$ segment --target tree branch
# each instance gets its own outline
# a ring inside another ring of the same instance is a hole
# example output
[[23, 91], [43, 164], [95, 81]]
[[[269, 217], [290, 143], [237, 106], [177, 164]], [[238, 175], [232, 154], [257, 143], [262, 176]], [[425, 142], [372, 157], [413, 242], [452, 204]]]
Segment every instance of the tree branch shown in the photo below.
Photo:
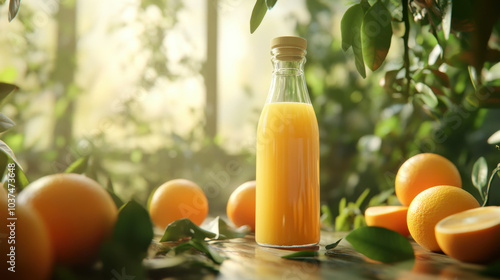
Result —
[[409, 34], [410, 30], [409, 13], [409, 9], [408, 11], [409, 4], [408, 0], [402, 0], [402, 6], [403, 20], [405, 28], [405, 32], [403, 36], [404, 44], [404, 63], [403, 67], [405, 68], [405, 70], [406, 85], [405, 92], [408, 97], [410, 93], [410, 81], [411, 79], [410, 74], [410, 70], [409, 47]]

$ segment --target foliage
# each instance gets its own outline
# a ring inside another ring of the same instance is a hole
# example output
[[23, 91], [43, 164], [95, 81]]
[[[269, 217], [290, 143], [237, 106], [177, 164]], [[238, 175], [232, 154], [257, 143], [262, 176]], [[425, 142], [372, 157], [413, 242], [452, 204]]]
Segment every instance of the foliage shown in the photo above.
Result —
[[[211, 241], [244, 237], [249, 231], [247, 228], [239, 229], [235, 229], [229, 226], [224, 220], [217, 216], [207, 227], [209, 229], [203, 229], [199, 227], [187, 218], [177, 220], [168, 225], [160, 241], [164, 244], [165, 248], [161, 253], [167, 253], [167, 257], [180, 256], [191, 249], [203, 253], [212, 260], [215, 265], [220, 265], [226, 258], [213, 249], [207, 241]], [[181, 244], [176, 244], [179, 240]]]
[[[422, 152], [433, 152], [445, 156], [458, 166], [463, 182], [468, 182], [474, 160], [483, 155], [489, 163], [500, 161], [500, 153], [487, 144], [487, 137], [499, 128], [494, 124], [499, 117], [498, 107], [500, 68], [500, 24], [498, 13], [492, 12], [499, 9], [499, 1], [428, 1], [360, 0], [346, 9], [339, 22], [335, 12], [347, 8], [343, 3], [312, 0], [305, 3], [310, 22], [296, 22], [296, 34], [308, 40], [308, 52], [305, 70], [306, 79], [320, 129], [322, 198], [327, 199], [330, 206], [339, 203], [342, 197], [353, 199], [366, 189], [374, 190], [373, 195], [393, 188], [396, 172], [405, 159]], [[471, 183], [464, 183], [464, 188], [473, 192]], [[496, 203], [500, 203], [500, 195], [492, 195]], [[333, 206], [333, 217], [338, 214]], [[366, 66], [374, 72], [367, 72]]]
[[497, 166], [492, 172], [490, 177], [488, 180], [488, 168], [486, 160], [484, 157], [480, 157], [474, 164], [472, 172], [472, 177], [471, 179], [474, 186], [478, 190], [481, 199], [483, 203], [482, 205], [483, 207], [488, 205], [489, 199], [490, 190], [493, 179], [498, 175], [500, 176], [500, 162]]
[[[25, 175], [23, 170], [13, 151], [4, 141], [0, 140], [0, 174], [2, 178], [8, 174], [12, 174], [15, 176], [12, 178], [8, 178], [9, 188], [18, 192], [22, 190], [29, 182]], [[0, 82], [0, 103], [2, 103], [10, 94], [19, 89], [16, 85]], [[13, 121], [2, 113], [0, 113], [0, 134], [6, 131], [15, 125]], [[15, 188], [11, 188], [12, 185]]]
[[339, 215], [335, 219], [335, 231], [348, 231], [359, 228], [359, 227], [366, 226], [366, 222], [364, 218], [364, 211], [361, 210], [361, 206], [368, 195], [370, 191], [367, 188], [358, 198], [355, 202], [351, 202], [347, 203], [347, 200], [344, 196], [341, 200], [339, 204]]
[[[81, 57], [80, 51], [69, 45], [52, 43], [63, 49], [58, 50], [48, 49], [40, 43], [40, 30], [46, 30], [35, 20], [38, 14], [32, 5], [23, 5], [22, 13], [18, 14], [20, 37], [13, 44], [18, 55], [26, 58], [18, 71], [15, 67], [0, 70], [0, 78], [11, 77], [9, 81], [22, 80], [25, 84], [3, 107], [18, 124], [2, 138], [14, 150], [31, 180], [49, 174], [67, 171], [68, 166], [80, 158], [83, 162], [87, 158], [85, 174], [104, 185], [112, 181], [115, 192], [126, 201], [132, 199], [145, 202], [150, 191], [168, 180], [181, 177], [193, 180], [202, 187], [212, 201], [210, 211], [217, 213], [225, 211], [223, 203], [232, 187], [254, 177], [253, 160], [249, 151], [228, 152], [218, 138], [213, 139], [204, 134], [203, 128], [205, 124], [204, 115], [193, 108], [188, 118], [193, 121], [193, 127], [186, 129], [183, 124], [172, 122], [173, 114], [166, 110], [161, 118], [152, 119], [143, 115], [149, 110], [140, 100], [154, 90], [164, 90], [162, 85], [189, 77], [198, 77], [203, 70], [204, 61], [185, 53], [176, 63], [169, 60], [166, 39], [168, 35], [178, 30], [179, 14], [185, 8], [182, 1], [147, 0], [136, 4], [132, 3], [126, 4], [137, 9], [137, 20], [132, 22], [119, 18], [114, 19], [107, 33], [109, 38], [118, 37], [125, 31], [141, 29], [136, 35], [139, 43], [137, 56], [145, 59], [143, 68], [134, 70], [137, 74], [137, 82], [125, 93], [120, 93], [91, 130], [85, 131], [78, 128], [77, 112], [69, 106], [85, 101], [95, 84], [85, 84], [79, 81], [79, 65], [65, 63], [67, 72], [74, 72], [74, 79], [61, 87], [63, 74], [53, 66], [63, 53], [70, 53], [75, 57]], [[59, 29], [69, 28], [73, 21], [66, 22], [58, 16], [56, 6], [53, 14], [44, 12], [45, 19]], [[74, 2], [63, 3], [66, 9], [78, 9]], [[85, 38], [86, 34], [76, 33], [76, 43]], [[38, 107], [40, 98], [46, 100], [43, 111]], [[68, 171], [80, 173], [82, 169], [74, 170], [70, 166]], [[40, 128], [36, 121], [43, 121], [44, 128]], [[150, 13], [158, 16], [151, 19]], [[38, 135], [33, 128], [39, 129]]]

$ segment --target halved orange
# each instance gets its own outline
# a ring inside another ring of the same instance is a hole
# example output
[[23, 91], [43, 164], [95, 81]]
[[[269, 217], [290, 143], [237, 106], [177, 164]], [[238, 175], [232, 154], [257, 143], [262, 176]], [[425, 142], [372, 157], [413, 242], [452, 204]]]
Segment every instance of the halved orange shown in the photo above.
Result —
[[408, 236], [409, 232], [407, 224], [407, 216], [408, 206], [374, 206], [366, 209], [365, 214], [365, 219], [368, 226], [377, 226], [382, 227], [398, 232], [404, 236]]
[[465, 262], [483, 263], [500, 257], [500, 207], [494, 206], [487, 206], [489, 207], [476, 208], [457, 213], [447, 217], [436, 224], [435, 229], [436, 240], [444, 253], [458, 260]]

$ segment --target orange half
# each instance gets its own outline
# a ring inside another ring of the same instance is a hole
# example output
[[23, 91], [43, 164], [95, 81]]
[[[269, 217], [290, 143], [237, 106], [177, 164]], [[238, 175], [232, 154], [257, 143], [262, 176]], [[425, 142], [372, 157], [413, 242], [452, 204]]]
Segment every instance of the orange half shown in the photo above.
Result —
[[435, 229], [436, 240], [444, 253], [454, 258], [464, 262], [484, 263], [494, 259], [500, 257], [500, 207], [494, 206], [488, 206], [464, 211], [452, 215], [445, 218], [436, 224]]
[[398, 232], [404, 236], [408, 236], [409, 232], [407, 224], [407, 216], [408, 206], [374, 206], [366, 209], [365, 214], [365, 219], [368, 226], [375, 226], [382, 227]]

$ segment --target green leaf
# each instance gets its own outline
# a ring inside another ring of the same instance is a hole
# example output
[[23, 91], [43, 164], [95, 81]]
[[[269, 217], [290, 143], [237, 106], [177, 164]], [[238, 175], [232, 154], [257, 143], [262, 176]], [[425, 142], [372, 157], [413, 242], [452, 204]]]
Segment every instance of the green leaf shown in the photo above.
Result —
[[265, 1], [266, 3], [267, 9], [270, 10], [274, 7], [277, 2], [277, 0], [267, 0]]
[[325, 246], [326, 251], [327, 250], [331, 250], [337, 247], [340, 242], [341, 242], [342, 238], [340, 239], [335, 242]]
[[415, 87], [417, 91], [421, 93], [419, 96], [425, 104], [432, 108], [435, 108], [438, 104], [439, 103], [438, 99], [430, 87], [423, 83], [415, 83]]
[[346, 208], [347, 200], [344, 196], [340, 201], [339, 204], [339, 213], [343, 213], [345, 208]]
[[250, 33], [253, 34], [254, 32], [258, 27], [261, 23], [267, 11], [267, 6], [265, 0], [257, 0], [253, 9], [250, 21]]
[[2, 102], [9, 94], [15, 90], [19, 89], [16, 85], [5, 83], [0, 82], [0, 102]]
[[448, 0], [446, 1], [440, 1], [443, 2], [443, 6], [439, 8], [441, 8], [443, 16], [442, 17], [442, 27], [445, 40], [448, 40], [450, 32], [451, 32], [452, 10], [452, 0]]
[[349, 220], [348, 222], [349, 215], [346, 213], [342, 213], [338, 215], [335, 220], [335, 231], [349, 231], [350, 229]]
[[146, 257], [149, 246], [154, 235], [153, 230], [153, 225], [147, 210], [139, 204], [132, 200], [121, 207], [119, 211], [117, 220], [113, 230], [112, 238], [104, 243], [101, 247], [100, 255], [103, 265], [102, 271], [106, 279], [112, 279], [114, 272], [121, 274], [125, 271], [129, 275], [133, 275], [139, 279], [145, 279], [145, 270], [142, 264], [143, 259]]
[[414, 251], [409, 241], [402, 235], [394, 231], [379, 227], [367, 227], [369, 226], [356, 229], [347, 235], [345, 238], [357, 251], [371, 259], [387, 263], [412, 259], [414, 259]]
[[73, 162], [64, 172], [65, 173], [72, 173], [83, 174], [86, 170], [88, 166], [89, 158], [89, 156], [85, 156], [83, 157], [82, 157]]
[[379, 138], [384, 138], [390, 134], [400, 134], [401, 128], [401, 119], [397, 116], [391, 116], [391, 117], [378, 121], [375, 127], [375, 135], [381, 137]]
[[186, 258], [177, 256], [170, 256], [172, 257], [154, 258], [149, 258], [145, 259], [143, 263], [145, 267], [148, 271], [153, 271], [158, 270], [160, 271], [165, 269], [178, 267], [182, 265], [188, 261]]
[[9, 129], [15, 125], [15, 124], [11, 119], [4, 115], [5, 114], [0, 113], [0, 133], [1, 133]]
[[354, 221], [354, 229], [355, 229], [366, 226], [366, 222], [364, 216], [365, 215], [359, 214], [355, 216]]
[[20, 168], [21, 168], [21, 166], [18, 161], [14, 154], [14, 153], [11, 149], [6, 143], [1, 140], [0, 141], [0, 151], [1, 151], [6, 155]]
[[182, 243], [172, 249], [174, 250], [176, 255], [178, 255], [190, 249], [195, 249], [201, 252], [206, 254], [211, 260], [218, 264], [221, 264], [225, 259], [224, 257], [219, 254], [208, 245], [206, 241], [193, 239], [186, 242]]
[[214, 261], [215, 263], [220, 264], [224, 261], [225, 258], [220, 255], [213, 249], [204, 241], [202, 240], [193, 239], [188, 242], [193, 248], [194, 248], [204, 253]]
[[363, 19], [363, 22], [361, 28], [361, 36], [363, 57], [366, 64], [372, 71], [374, 71], [379, 68], [385, 59], [390, 47], [392, 34], [391, 18], [391, 14], [382, 3], [380, 0], [379, 0], [367, 11]]
[[485, 187], [487, 186], [488, 180], [488, 168], [486, 160], [484, 157], [481, 157], [474, 163], [471, 176], [472, 182], [474, 186], [479, 192], [482, 199], [484, 200], [485, 196]]
[[242, 227], [238, 229], [235, 229], [227, 224], [224, 220], [217, 216], [214, 220], [213, 219], [207, 227], [208, 230], [216, 234], [215, 239], [221, 240], [225, 239], [240, 238], [244, 237], [246, 234], [250, 232], [250, 228], [248, 227]]
[[281, 258], [289, 259], [306, 258], [312, 257], [316, 257], [319, 255], [318, 252], [319, 251], [304, 250], [303, 251], [299, 251], [289, 254], [282, 256]]
[[145, 208], [133, 200], [128, 202], [120, 208], [117, 221], [114, 228], [113, 235], [113, 241], [126, 245], [128, 250], [133, 254], [143, 254], [145, 255], [154, 236], [152, 222], [148, 212]]
[[160, 242], [173, 241], [178, 241], [182, 239], [190, 238], [194, 239], [203, 240], [206, 238], [212, 238], [217, 237], [215, 233], [205, 230], [199, 227], [190, 220], [186, 218], [184, 218], [175, 221], [168, 225], [160, 241]]
[[364, 13], [363, 8], [361, 4], [356, 4], [349, 8], [346, 12], [342, 18], [341, 23], [342, 45], [343, 50], [345, 51], [352, 46], [355, 59], [355, 64], [358, 71], [360, 75], [364, 78], [366, 77], [366, 73], [364, 61], [363, 56], [363, 51], [361, 39], [361, 26], [363, 21]]
[[[147, 279], [145, 268], [143, 265], [143, 261], [144, 255], [140, 254], [141, 255], [132, 254], [127, 250], [127, 245], [113, 240], [107, 240], [101, 245], [100, 252], [100, 258], [102, 263], [102, 267], [100, 270], [103, 276], [98, 279], [116, 279], [116, 274], [121, 275], [133, 275], [135, 279]], [[60, 279], [67, 279], [65, 278], [57, 278]]]
[[114, 203], [117, 208], [119, 208], [123, 206], [124, 204], [123, 200], [117, 195], [113, 192], [108, 189], [106, 189], [106, 190], [113, 200]]
[[9, 7], [9, 22], [11, 22], [16, 16], [19, 10], [20, 4], [20, 0], [10, 0]]
[[360, 30], [364, 15], [364, 12], [361, 4], [355, 4], [348, 9], [344, 14], [341, 20], [341, 26], [342, 48], [345, 52], [352, 46], [356, 36], [360, 40]]
[[363, 192], [358, 198], [355, 203], [355, 204], [357, 208], [361, 208], [361, 205], [364, 201], [368, 195], [370, 191], [369, 189], [365, 189]]
[[3, 177], [5, 173], [9, 162], [9, 158], [6, 154], [2, 153], [0, 153], [0, 178], [4, 178]]
[[472, 66], [467, 66], [471, 82], [473, 86], [474, 90], [478, 90], [479, 83], [479, 77], [478, 77], [476, 69]]
[[390, 196], [394, 193], [394, 188], [392, 188], [381, 192], [370, 199], [370, 201], [368, 205], [368, 207], [375, 206], [383, 205], [383, 203], [387, 201]]
[[496, 144], [500, 143], [500, 130], [497, 131], [490, 136], [487, 141], [488, 144]]
[[15, 184], [17, 191], [20, 191], [29, 185], [29, 181], [20, 166], [16, 164], [15, 171]]

